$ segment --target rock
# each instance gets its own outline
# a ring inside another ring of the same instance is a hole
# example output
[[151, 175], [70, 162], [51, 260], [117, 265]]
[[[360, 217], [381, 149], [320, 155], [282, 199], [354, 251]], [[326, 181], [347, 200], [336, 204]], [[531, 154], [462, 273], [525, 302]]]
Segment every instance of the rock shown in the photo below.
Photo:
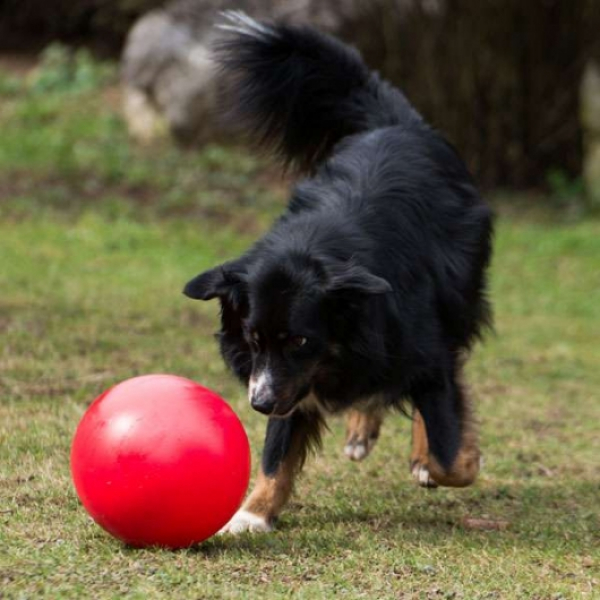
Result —
[[147, 94], [138, 88], [132, 87], [127, 87], [124, 92], [123, 101], [123, 111], [130, 135], [142, 143], [150, 143], [159, 139], [168, 137], [169, 127], [168, 122], [151, 102]]
[[296, 23], [309, 22], [334, 34], [341, 25], [345, 13], [354, 6], [355, 0], [336, 0], [325, 3], [318, 0], [299, 0], [282, 3], [276, 0], [251, 0], [233, 2], [224, 0], [177, 0], [165, 7], [147, 13], [135, 23], [128, 35], [122, 58], [122, 76], [124, 91], [124, 114], [131, 135], [146, 143], [164, 136], [167, 131], [184, 145], [195, 145], [226, 135], [223, 122], [216, 117], [217, 85], [210, 47], [218, 33], [214, 27], [219, 11], [232, 8], [244, 10], [256, 18], [281, 19]]

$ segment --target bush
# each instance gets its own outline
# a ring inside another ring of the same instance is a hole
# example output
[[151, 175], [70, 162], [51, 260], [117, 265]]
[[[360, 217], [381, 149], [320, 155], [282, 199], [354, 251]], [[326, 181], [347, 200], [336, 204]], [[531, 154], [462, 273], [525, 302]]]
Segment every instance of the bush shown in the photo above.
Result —
[[94, 59], [88, 50], [82, 49], [74, 51], [61, 44], [55, 43], [49, 46], [42, 52], [40, 63], [31, 79], [30, 88], [33, 93], [57, 92], [70, 93], [84, 92], [100, 87], [116, 74], [113, 65], [100, 62]]

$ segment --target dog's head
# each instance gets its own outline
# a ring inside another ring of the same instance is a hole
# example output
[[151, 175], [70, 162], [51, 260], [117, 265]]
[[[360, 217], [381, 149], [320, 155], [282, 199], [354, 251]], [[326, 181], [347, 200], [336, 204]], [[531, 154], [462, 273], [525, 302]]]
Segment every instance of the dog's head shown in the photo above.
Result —
[[250, 401], [253, 408], [269, 416], [282, 417], [289, 415], [310, 392], [313, 380], [323, 362], [330, 359], [340, 341], [336, 326], [342, 316], [347, 327], [350, 322], [347, 312], [359, 307], [365, 297], [391, 291], [390, 283], [355, 264], [314, 258], [298, 254], [291, 254], [284, 257], [270, 257], [255, 260], [243, 259], [228, 263], [199, 275], [186, 285], [184, 293], [191, 298], [206, 300], [218, 297], [222, 305], [222, 322], [221, 343], [234, 345], [234, 351], [223, 348], [225, 356], [246, 366]]

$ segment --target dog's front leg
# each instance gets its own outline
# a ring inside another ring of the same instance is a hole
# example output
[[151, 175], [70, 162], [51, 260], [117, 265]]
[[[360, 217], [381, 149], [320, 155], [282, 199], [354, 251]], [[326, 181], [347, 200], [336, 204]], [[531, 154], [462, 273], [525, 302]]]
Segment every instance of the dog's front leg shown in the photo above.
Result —
[[351, 460], [356, 461], [360, 461], [367, 457], [373, 448], [379, 437], [380, 430], [384, 417], [384, 413], [382, 409], [377, 407], [368, 407], [362, 410], [358, 409], [352, 409], [348, 412], [347, 419], [346, 440], [344, 448], [345, 455]]
[[430, 488], [437, 487], [437, 483], [432, 478], [429, 471], [429, 445], [427, 437], [427, 433], [424, 420], [416, 407], [413, 407], [412, 422], [412, 447], [409, 464], [410, 471], [413, 477], [421, 487], [426, 487]]
[[321, 417], [318, 412], [305, 412], [298, 410], [289, 417], [282, 419], [269, 419], [267, 429], [260, 470], [255, 487], [241, 508], [221, 531], [236, 534], [246, 531], [272, 531], [276, 519], [291, 495], [295, 477], [301, 469], [309, 449], [320, 442]]
[[[425, 472], [418, 477], [425, 475], [427, 479], [426, 485], [430, 485], [428, 480], [430, 475], [436, 484], [454, 487], [463, 487], [472, 484], [479, 472], [480, 458], [477, 436], [470, 399], [456, 372], [450, 377], [442, 375], [439, 380], [422, 383], [419, 390], [412, 394], [416, 409], [413, 433], [417, 432], [417, 441], [421, 440], [420, 444], [422, 448], [415, 464]], [[429, 452], [425, 462], [424, 452]], [[422, 432], [427, 432], [425, 441]], [[420, 423], [419, 412], [422, 418]]]

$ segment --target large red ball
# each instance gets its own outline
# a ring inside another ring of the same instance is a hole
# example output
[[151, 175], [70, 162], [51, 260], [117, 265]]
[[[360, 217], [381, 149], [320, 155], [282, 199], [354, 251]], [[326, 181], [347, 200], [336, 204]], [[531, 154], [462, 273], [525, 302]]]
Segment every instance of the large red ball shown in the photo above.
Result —
[[136, 546], [186, 547], [209, 538], [228, 522], [240, 505], [248, 485], [250, 472], [250, 451], [246, 433], [235, 413], [218, 395], [190, 380], [172, 375], [146, 375], [124, 381], [107, 390], [94, 401], [82, 418], [74, 437], [71, 454], [71, 472], [79, 498], [94, 520], [106, 530], [126, 543]]

